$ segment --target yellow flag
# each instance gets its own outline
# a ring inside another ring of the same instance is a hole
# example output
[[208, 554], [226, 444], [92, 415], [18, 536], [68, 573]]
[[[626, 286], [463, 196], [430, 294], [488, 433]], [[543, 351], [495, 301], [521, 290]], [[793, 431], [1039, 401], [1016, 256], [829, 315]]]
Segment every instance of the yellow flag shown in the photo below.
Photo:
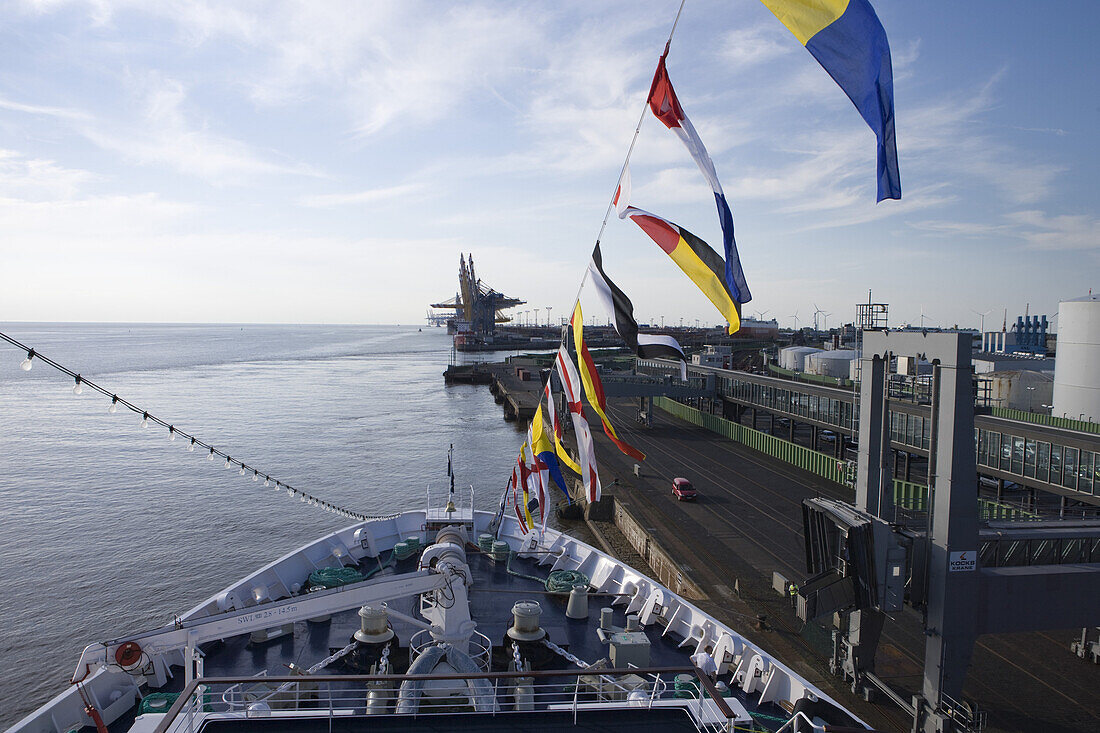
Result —
[[589, 403], [601, 419], [605, 434], [623, 453], [640, 461], [645, 460], [645, 455], [620, 439], [606, 414], [606, 401], [601, 382], [590, 354], [583, 340], [583, 314], [578, 300], [572, 319], [575, 346], [579, 371]]

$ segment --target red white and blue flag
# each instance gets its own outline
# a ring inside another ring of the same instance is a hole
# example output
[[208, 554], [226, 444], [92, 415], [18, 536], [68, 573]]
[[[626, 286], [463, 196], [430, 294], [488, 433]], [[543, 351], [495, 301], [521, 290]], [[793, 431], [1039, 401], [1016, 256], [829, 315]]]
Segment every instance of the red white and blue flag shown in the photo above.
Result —
[[[668, 51], [666, 46], [665, 52], [661, 57], [651, 87], [648, 100], [651, 111], [663, 124], [675, 133], [685, 145], [709, 184], [714, 194], [723, 236], [725, 263], [725, 282], [736, 302], [742, 304], [751, 301], [751, 294], [744, 276], [736, 247], [732, 214], [727, 203], [713, 163], [706, 149], [680, 104], [668, 75], [665, 62]], [[625, 216], [620, 209], [619, 216]]]

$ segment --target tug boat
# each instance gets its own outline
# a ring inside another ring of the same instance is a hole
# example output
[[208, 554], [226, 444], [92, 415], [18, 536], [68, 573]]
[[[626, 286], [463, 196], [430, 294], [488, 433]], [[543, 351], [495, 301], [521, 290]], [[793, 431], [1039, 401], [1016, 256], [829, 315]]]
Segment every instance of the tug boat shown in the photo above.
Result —
[[778, 659], [638, 570], [562, 532], [549, 528], [524, 532], [516, 518], [454, 506], [453, 500], [444, 508], [426, 508], [353, 525], [321, 537], [254, 572], [161, 627], [87, 645], [67, 689], [10, 728], [8, 733], [66, 733], [82, 730], [141, 733], [339, 730], [396, 731], [578, 729], [610, 731], [809, 731], [867, 729], [866, 725]]

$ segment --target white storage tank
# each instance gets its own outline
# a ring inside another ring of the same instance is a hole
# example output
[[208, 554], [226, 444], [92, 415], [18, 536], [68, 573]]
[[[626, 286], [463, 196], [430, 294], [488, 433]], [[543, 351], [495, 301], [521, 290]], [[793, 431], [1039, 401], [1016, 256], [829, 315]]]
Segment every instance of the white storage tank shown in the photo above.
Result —
[[857, 352], [853, 350], [831, 350], [807, 355], [805, 371], [810, 374], [832, 377], [849, 378], [851, 371], [851, 364], [857, 357]]
[[805, 367], [805, 362], [807, 355], [817, 353], [821, 351], [821, 349], [803, 346], [792, 346], [780, 350], [780, 367], [786, 369], [797, 371], [804, 371]]
[[1052, 405], [1052, 416], [1095, 421], [1100, 422], [1100, 295], [1091, 295], [1059, 302], [1058, 315], [1057, 356], [1055, 363], [1055, 375]]

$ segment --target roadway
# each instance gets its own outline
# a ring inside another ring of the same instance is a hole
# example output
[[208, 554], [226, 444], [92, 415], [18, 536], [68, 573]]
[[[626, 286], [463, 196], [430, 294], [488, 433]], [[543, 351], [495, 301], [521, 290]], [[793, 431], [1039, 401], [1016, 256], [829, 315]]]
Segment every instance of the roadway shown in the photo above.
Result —
[[[647, 454], [640, 478], [632, 475], [632, 460], [620, 454], [601, 434], [597, 436], [602, 475], [616, 477], [619, 485], [609, 490], [642, 521], [652, 526], [657, 541], [682, 561], [683, 570], [708, 592], [715, 615], [783, 657], [782, 647], [797, 652], [801, 662], [790, 665], [814, 680], [826, 675], [821, 658], [830, 647], [828, 628], [798, 621], [788, 602], [770, 589], [773, 570], [796, 580], [805, 576], [800, 505], [806, 497], [823, 496], [852, 501], [852, 491], [655, 410], [651, 428], [638, 425], [636, 402], [624, 399], [611, 403], [610, 415], [622, 438]], [[1100, 668], [1070, 654], [1068, 646], [1081, 630], [1021, 634], [987, 635], [977, 640], [965, 694], [989, 714], [989, 731], [1092, 731], [1100, 729]], [[877, 673], [907, 699], [920, 687], [924, 644], [920, 613], [909, 609], [887, 619], [877, 656]], [[888, 701], [870, 712], [851, 695], [845, 698], [873, 724], [907, 731], [909, 719]], [[678, 502], [671, 495], [671, 480], [679, 475], [691, 479], [701, 496], [697, 502]], [[754, 631], [750, 618], [765, 613], [770, 631]]]

